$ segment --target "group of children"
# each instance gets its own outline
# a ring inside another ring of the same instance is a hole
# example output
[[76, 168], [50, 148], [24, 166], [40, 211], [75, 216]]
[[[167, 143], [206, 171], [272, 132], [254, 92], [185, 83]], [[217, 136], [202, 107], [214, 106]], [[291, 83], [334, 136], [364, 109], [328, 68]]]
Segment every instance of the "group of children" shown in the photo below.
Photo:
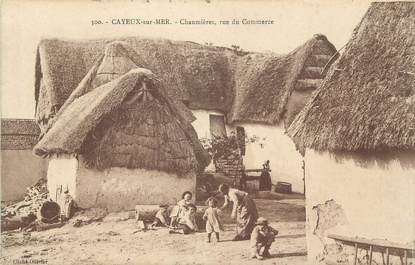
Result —
[[[160, 207], [156, 214], [155, 219], [151, 226], [153, 227], [160, 226], [169, 227], [171, 233], [175, 233], [188, 234], [199, 230], [196, 221], [196, 206], [191, 201], [191, 194], [187, 194], [185, 193], [182, 200], [178, 202], [177, 206], [173, 207], [172, 212], [168, 214], [168, 205], [160, 205]], [[211, 235], [214, 231], [217, 240], [219, 243], [219, 233], [223, 228], [219, 215], [220, 210], [216, 208], [217, 204], [217, 200], [212, 197], [207, 200], [208, 208], [205, 212], [203, 218], [206, 222], [206, 230], [208, 234], [208, 242], [211, 242]]]
[[[168, 214], [168, 205], [161, 205], [152, 226], [162, 226], [169, 227], [171, 233], [176, 233], [187, 234], [198, 231], [196, 220], [196, 206], [191, 201], [191, 193], [189, 194], [183, 194], [183, 199], [179, 201], [177, 207], [173, 208], [172, 213]], [[251, 243], [252, 257], [261, 260], [265, 257], [270, 257], [269, 248], [273, 242], [275, 237], [278, 233], [278, 231], [269, 226], [267, 221], [264, 217], [259, 217], [253, 230], [251, 236]], [[214, 197], [210, 197], [206, 202], [208, 206], [202, 218], [206, 221], [207, 242], [211, 243], [211, 237], [212, 233], [215, 233], [216, 241], [220, 242], [220, 231], [224, 231], [222, 223], [220, 219], [221, 210], [217, 208], [217, 201]]]

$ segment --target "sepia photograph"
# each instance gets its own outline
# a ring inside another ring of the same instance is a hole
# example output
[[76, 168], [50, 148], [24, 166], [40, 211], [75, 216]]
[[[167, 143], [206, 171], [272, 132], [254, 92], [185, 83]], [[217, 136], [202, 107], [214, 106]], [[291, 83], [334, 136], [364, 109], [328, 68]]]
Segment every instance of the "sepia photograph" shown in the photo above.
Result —
[[307, 265], [415, 265], [415, 2], [407, 1], [249, 0], [95, 0], [89, 1], [3, 0], [0, 7], [1, 189], [1, 264], [96, 265]]

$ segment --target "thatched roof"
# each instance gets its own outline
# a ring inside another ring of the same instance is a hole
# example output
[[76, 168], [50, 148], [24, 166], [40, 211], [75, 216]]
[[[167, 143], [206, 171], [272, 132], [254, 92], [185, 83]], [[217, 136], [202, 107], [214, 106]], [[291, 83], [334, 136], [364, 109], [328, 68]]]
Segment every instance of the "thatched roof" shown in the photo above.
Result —
[[[220, 47], [201, 45], [196, 43], [134, 37], [127, 38], [84, 41], [69, 41], [50, 39], [41, 41], [38, 48], [35, 94], [36, 100], [36, 120], [46, 132], [51, 120], [66, 102], [73, 102], [67, 99], [75, 89], [82, 94], [103, 82], [109, 77], [106, 67], [98, 68], [102, 61], [111, 57], [111, 62], [121, 68], [121, 72], [136, 65], [150, 70], [158, 76], [163, 83], [171, 99], [177, 102], [185, 102], [190, 109], [218, 110], [227, 114], [229, 122], [244, 120], [248, 121], [263, 122], [271, 124], [279, 121], [283, 114], [291, 92], [297, 89], [313, 89], [317, 86], [308, 80], [302, 85], [296, 79], [307, 78], [321, 78], [321, 72], [330, 57], [335, 53], [335, 49], [324, 36], [317, 35], [288, 56], [278, 56], [274, 54], [261, 54], [236, 51]], [[123, 56], [122, 63], [110, 53], [107, 45], [115, 41], [122, 44], [117, 49]], [[91, 76], [102, 74], [103, 81], [91, 81]], [[259, 101], [263, 102], [257, 111]], [[307, 63], [311, 65], [305, 70]], [[112, 72], [111, 78], [115, 76]]]
[[48, 123], [50, 118], [55, 115], [72, 92], [90, 71], [101, 71], [105, 72], [105, 68], [90, 70], [104, 57], [106, 45], [114, 41], [122, 42], [125, 56], [131, 60], [126, 66], [136, 65], [150, 70], [161, 78], [167, 90], [168, 95], [174, 100], [189, 102], [190, 108], [226, 111], [227, 105], [226, 99], [231, 98], [227, 93], [231, 92], [228, 54], [234, 54], [228, 49], [200, 45], [195, 43], [187, 42], [173, 42], [168, 40], [132, 37], [116, 39], [107, 39], [88, 41], [67, 41], [55, 39], [42, 40], [38, 47], [36, 70], [35, 96], [36, 100], [36, 120], [41, 124]]
[[415, 104], [414, 100], [415, 88], [415, 3], [405, 2], [383, 2], [372, 4], [353, 34], [342, 55], [329, 72], [321, 87], [314, 93], [313, 97], [291, 125], [288, 132], [301, 149], [310, 148], [317, 150], [344, 151], [375, 150], [415, 150]]
[[99, 168], [118, 167], [154, 169], [183, 174], [192, 170], [203, 169], [209, 162], [209, 158], [197, 138], [196, 133], [187, 118], [181, 115], [180, 106], [175, 104], [166, 93], [162, 83], [148, 69], [136, 68], [111, 81], [97, 87], [77, 97], [71, 96], [74, 100], [58, 115], [53, 125], [34, 148], [35, 153], [42, 156], [62, 153], [82, 155], [88, 165]]
[[[113, 80], [125, 74], [129, 71], [133, 69], [142, 67], [146, 65], [140, 57], [128, 44], [122, 41], [115, 41], [106, 45], [104, 54], [98, 59], [78, 85], [72, 92], [54, 116], [49, 119], [47, 126], [43, 126], [44, 132], [46, 132], [66, 109], [69, 106], [79, 97], [91, 91], [97, 87]], [[191, 112], [186, 108], [180, 100], [173, 100], [179, 107], [180, 114], [186, 118], [191, 123], [195, 118]]]
[[1, 150], [31, 150], [38, 140], [38, 137], [40, 132], [39, 127], [33, 119], [9, 119], [1, 118]]
[[[236, 69], [235, 80], [236, 84], [234, 105], [232, 109], [231, 121], [246, 121], [261, 122], [270, 124], [274, 124], [280, 121], [287, 109], [287, 101], [294, 91], [313, 90], [317, 88], [322, 77], [322, 73], [324, 68], [332, 56], [336, 54], [336, 48], [322, 35], [315, 35], [314, 37], [287, 55], [282, 56], [278, 56], [271, 54], [257, 54], [247, 55], [241, 58]], [[285, 117], [287, 122], [291, 122], [299, 110], [293, 110]], [[307, 98], [302, 103], [301, 108], [305, 105]]]

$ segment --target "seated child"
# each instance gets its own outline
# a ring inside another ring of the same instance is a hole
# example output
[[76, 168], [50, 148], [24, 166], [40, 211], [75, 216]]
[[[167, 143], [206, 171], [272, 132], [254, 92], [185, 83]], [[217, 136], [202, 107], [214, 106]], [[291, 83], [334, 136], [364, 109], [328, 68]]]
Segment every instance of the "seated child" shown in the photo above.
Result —
[[208, 243], [212, 242], [211, 241], [211, 236], [212, 232], [215, 232], [215, 237], [216, 235], [217, 242], [219, 242], [219, 231], [223, 231], [223, 227], [219, 217], [219, 214], [220, 210], [216, 208], [217, 204], [217, 200], [213, 197], [210, 197], [207, 201], [209, 208], [207, 208], [204, 214], [203, 219], [206, 220], [206, 229], [208, 237]]
[[196, 222], [196, 213], [197, 207], [193, 204], [189, 204], [187, 208], [183, 211], [183, 215], [179, 220], [178, 218], [178, 223], [177, 227], [173, 228], [171, 228], [170, 233], [190, 234], [191, 233], [198, 231], [198, 228]]
[[251, 236], [252, 258], [256, 258], [261, 260], [265, 257], [270, 257], [269, 249], [275, 238], [278, 233], [278, 231], [269, 226], [268, 227], [268, 222], [265, 218], [261, 217], [257, 219], [256, 226], [253, 230]]
[[154, 222], [151, 225], [151, 227], [161, 226], [162, 227], [168, 227], [170, 222], [170, 218], [168, 212], [168, 205], [161, 205], [160, 204], [159, 209], [156, 214]]
[[184, 216], [184, 212], [187, 210], [189, 205], [192, 204], [192, 193], [189, 191], [187, 191], [182, 194], [182, 200], [178, 201], [171, 211], [170, 216], [171, 219], [170, 224], [171, 227], [177, 227], [178, 223], [178, 220]]

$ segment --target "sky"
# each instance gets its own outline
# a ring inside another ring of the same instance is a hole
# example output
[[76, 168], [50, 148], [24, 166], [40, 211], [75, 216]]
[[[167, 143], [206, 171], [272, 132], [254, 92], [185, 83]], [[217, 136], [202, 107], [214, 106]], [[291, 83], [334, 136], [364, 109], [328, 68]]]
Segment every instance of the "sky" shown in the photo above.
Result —
[[[369, 1], [338, 0], [334, 1], [322, 0], [287, 1], [283, 0], [233, 1], [180, 1], [169, 0], [161, 1], [134, 0], [116, 1], [29, 1], [3, 0], [1, 6], [1, 26], [0, 30], [1, 46], [0, 62], [1, 114], [2, 118], [33, 118], [35, 106], [34, 93], [35, 60], [36, 48], [40, 40], [45, 38], [88, 39], [123, 36], [140, 36], [192, 41], [228, 47], [236, 45], [247, 51], [270, 51], [280, 54], [288, 53], [305, 42], [315, 34], [324, 34], [338, 49], [344, 46], [350, 38], [353, 30], [360, 21], [370, 4]], [[235, 19], [240, 20], [245, 18], [252, 20], [266, 19], [275, 21], [272, 25], [181, 25], [173, 22], [181, 19], [194, 20], [202, 19], [218, 21]], [[113, 19], [125, 19], [127, 18], [150, 20], [165, 17], [174, 23], [166, 25], [116, 25], [111, 23]], [[103, 21], [102, 25], [92, 25], [92, 21]]]

